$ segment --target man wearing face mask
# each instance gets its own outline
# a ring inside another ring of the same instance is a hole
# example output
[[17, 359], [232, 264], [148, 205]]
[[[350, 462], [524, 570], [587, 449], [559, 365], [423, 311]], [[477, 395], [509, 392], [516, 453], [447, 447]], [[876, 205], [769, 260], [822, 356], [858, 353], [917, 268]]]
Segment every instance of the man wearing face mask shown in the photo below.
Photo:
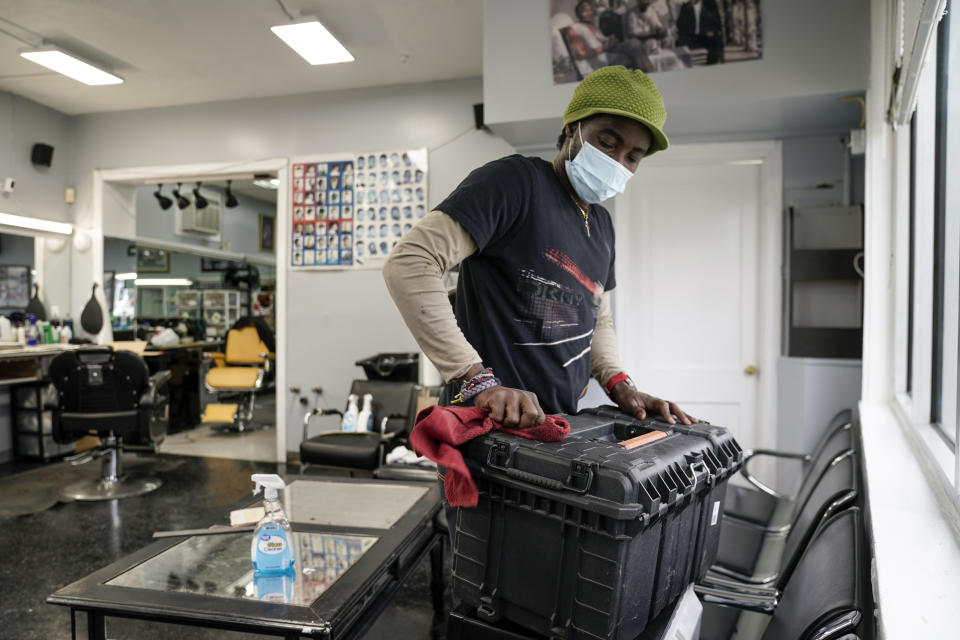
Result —
[[[614, 231], [609, 213], [599, 203], [621, 193], [643, 157], [668, 148], [668, 141], [662, 129], [666, 113], [660, 93], [646, 74], [615, 65], [594, 71], [578, 85], [564, 114], [558, 154], [552, 162], [513, 154], [474, 170], [439, 206], [416, 225], [393, 250], [383, 270], [388, 289], [417, 342], [447, 382], [446, 402], [488, 408], [493, 419], [507, 426], [526, 428], [543, 422], [545, 413], [574, 413], [592, 375], [621, 409], [642, 419], [650, 411], [690, 424], [691, 419], [675, 404], [636, 390], [620, 363], [610, 308], [610, 290], [614, 288]], [[460, 263], [455, 310], [451, 308], [442, 281], [443, 272]]]

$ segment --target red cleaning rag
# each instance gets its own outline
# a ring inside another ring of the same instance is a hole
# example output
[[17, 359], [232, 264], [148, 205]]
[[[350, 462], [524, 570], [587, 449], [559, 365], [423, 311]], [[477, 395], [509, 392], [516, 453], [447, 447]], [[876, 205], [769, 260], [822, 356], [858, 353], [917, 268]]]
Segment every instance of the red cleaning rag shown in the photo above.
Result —
[[422, 410], [417, 417], [415, 426], [410, 435], [410, 441], [415, 451], [447, 469], [444, 483], [447, 500], [451, 506], [476, 507], [478, 500], [478, 492], [461, 453], [456, 447], [494, 429], [538, 441], [559, 441], [569, 435], [570, 429], [568, 421], [560, 416], [548, 415], [542, 424], [526, 429], [506, 428], [489, 418], [487, 409], [472, 407], [431, 406]]

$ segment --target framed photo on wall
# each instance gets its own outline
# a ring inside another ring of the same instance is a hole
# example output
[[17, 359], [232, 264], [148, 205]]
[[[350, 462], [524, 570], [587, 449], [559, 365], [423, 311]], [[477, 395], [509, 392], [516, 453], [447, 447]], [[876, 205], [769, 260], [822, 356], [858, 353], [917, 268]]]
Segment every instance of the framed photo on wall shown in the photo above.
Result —
[[147, 247], [137, 247], [137, 273], [169, 273], [170, 265], [169, 258], [169, 254], [166, 250]]
[[260, 251], [272, 252], [275, 251], [275, 216], [261, 213], [259, 216], [259, 238], [258, 243]]

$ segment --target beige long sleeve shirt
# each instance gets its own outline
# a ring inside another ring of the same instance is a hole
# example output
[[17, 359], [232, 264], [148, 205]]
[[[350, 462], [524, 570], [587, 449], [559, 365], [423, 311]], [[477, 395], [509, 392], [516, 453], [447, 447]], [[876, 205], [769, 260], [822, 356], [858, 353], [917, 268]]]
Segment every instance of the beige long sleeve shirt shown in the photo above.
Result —
[[[419, 346], [447, 382], [462, 377], [474, 365], [482, 362], [482, 358], [469, 343], [458, 326], [442, 279], [445, 272], [477, 251], [477, 246], [467, 231], [451, 217], [440, 211], [432, 211], [404, 236], [392, 251], [383, 268], [383, 274], [387, 287], [403, 318]], [[612, 321], [609, 292], [604, 292], [598, 313], [591, 348], [591, 374], [602, 386], [612, 377], [623, 370], [617, 351], [617, 344]]]

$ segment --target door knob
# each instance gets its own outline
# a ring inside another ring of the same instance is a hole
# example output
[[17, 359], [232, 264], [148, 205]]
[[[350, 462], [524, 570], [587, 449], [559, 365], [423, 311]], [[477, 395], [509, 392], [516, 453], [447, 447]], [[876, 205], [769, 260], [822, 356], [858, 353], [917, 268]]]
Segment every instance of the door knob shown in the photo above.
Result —
[[759, 370], [756, 366], [752, 365], [748, 365], [744, 370], [745, 375], [753, 376], [758, 374]]

